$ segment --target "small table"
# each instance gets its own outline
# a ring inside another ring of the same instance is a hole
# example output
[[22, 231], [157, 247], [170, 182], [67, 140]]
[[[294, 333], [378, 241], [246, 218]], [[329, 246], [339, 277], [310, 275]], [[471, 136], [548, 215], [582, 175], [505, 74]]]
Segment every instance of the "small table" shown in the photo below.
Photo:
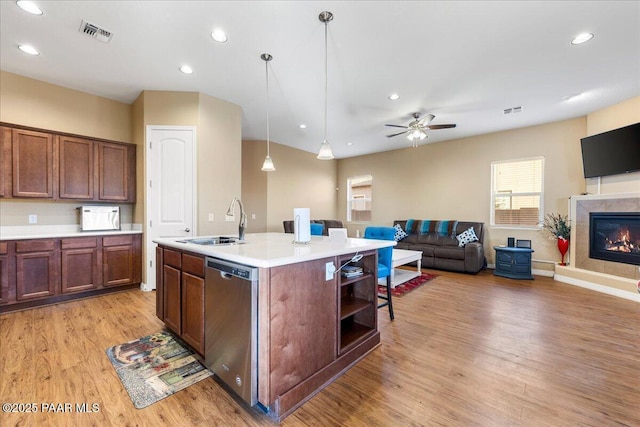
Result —
[[[398, 285], [406, 282], [421, 275], [421, 269], [422, 251], [416, 251], [400, 249], [393, 249], [392, 258], [392, 265], [391, 278], [392, 288], [394, 288]], [[412, 262], [417, 262], [417, 271], [411, 271], [403, 269], [397, 269], [395, 268]]]
[[506, 247], [498, 246], [493, 246], [496, 253], [494, 275], [515, 279], [534, 279], [531, 269], [531, 263], [533, 250], [529, 248]]

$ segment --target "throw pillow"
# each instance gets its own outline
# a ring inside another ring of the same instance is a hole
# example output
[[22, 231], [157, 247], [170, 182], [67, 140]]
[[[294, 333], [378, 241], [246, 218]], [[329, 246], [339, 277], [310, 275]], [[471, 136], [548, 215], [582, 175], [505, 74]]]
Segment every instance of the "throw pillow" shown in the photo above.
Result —
[[455, 237], [459, 241], [458, 245], [459, 247], [463, 247], [468, 243], [474, 242], [479, 240], [476, 235], [473, 227], [470, 227], [470, 228], [466, 230]]
[[395, 241], [399, 241], [407, 237], [409, 235], [401, 228], [400, 224], [395, 224], [397, 225], [394, 225], [395, 232], [394, 239]]

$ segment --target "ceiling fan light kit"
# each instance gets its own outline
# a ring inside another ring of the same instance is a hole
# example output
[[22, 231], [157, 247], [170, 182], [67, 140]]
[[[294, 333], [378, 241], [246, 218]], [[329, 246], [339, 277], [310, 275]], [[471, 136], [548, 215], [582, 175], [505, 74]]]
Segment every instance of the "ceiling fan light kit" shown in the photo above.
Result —
[[406, 134], [408, 139], [411, 141], [414, 148], [418, 146], [418, 142], [422, 141], [428, 137], [426, 131], [427, 129], [431, 130], [455, 128], [457, 124], [452, 124], [430, 125], [431, 121], [436, 117], [432, 114], [427, 114], [422, 118], [420, 118], [420, 113], [416, 112], [412, 114], [414, 120], [407, 126], [390, 124], [386, 124], [386, 126], [406, 129], [404, 131], [388, 135], [387, 138], [389, 138], [401, 135]]
[[324, 69], [325, 75], [324, 101], [325, 99], [324, 108], [324, 138], [321, 144], [317, 158], [321, 160], [330, 160], [334, 158], [331, 147], [327, 139], [327, 76], [328, 72], [327, 68], [327, 53], [328, 49], [327, 36], [327, 30], [328, 24], [333, 18], [333, 13], [326, 11], [322, 11], [319, 16], [319, 20], [325, 24], [325, 65]]

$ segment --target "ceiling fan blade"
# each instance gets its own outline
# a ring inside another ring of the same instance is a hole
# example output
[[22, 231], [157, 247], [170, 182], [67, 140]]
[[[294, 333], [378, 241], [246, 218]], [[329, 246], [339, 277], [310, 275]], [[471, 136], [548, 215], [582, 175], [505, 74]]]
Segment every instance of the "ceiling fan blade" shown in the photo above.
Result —
[[427, 126], [428, 128], [432, 130], [441, 129], [455, 128], [456, 126], [456, 124], [441, 124], [439, 125], [431, 125]]
[[394, 134], [386, 135], [387, 138], [393, 137], [407, 133], [409, 131], [406, 131], [397, 133]]
[[407, 129], [409, 127], [400, 125], [389, 124], [385, 124], [385, 126], [394, 127], [403, 128]]
[[419, 123], [421, 123], [425, 125], [428, 125], [435, 117], [436, 116], [432, 114], [428, 114], [423, 117], [423, 118], [419, 120]]

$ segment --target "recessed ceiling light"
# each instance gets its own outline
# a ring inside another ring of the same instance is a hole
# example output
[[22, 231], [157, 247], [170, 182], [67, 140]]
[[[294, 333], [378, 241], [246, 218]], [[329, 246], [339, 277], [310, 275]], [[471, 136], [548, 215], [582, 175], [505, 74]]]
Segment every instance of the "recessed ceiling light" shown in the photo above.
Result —
[[211, 37], [216, 41], [220, 43], [224, 43], [228, 41], [228, 37], [225, 32], [219, 29], [215, 29], [211, 34]]
[[592, 39], [595, 36], [591, 33], [582, 33], [578, 35], [571, 41], [572, 46], [573, 45], [577, 45], [582, 44]]
[[299, 127], [301, 129], [306, 129], [307, 127], [307, 125], [305, 124], [300, 124]]
[[347, 146], [351, 146], [354, 144], [351, 142], [347, 142], [346, 144]]
[[187, 74], [193, 74], [194, 72], [194, 71], [191, 67], [187, 65], [184, 65], [179, 68], [179, 69], [182, 73]]
[[39, 55], [39, 51], [34, 48], [33, 46], [29, 45], [19, 45], [18, 47], [21, 51], [30, 55]]
[[25, 0], [18, 0], [16, 3], [20, 8], [29, 13], [36, 15], [41, 15], [44, 13], [43, 12], [34, 2]]
[[394, 93], [388, 96], [389, 101], [390, 100], [394, 101], [399, 99], [401, 97], [396, 93]]

